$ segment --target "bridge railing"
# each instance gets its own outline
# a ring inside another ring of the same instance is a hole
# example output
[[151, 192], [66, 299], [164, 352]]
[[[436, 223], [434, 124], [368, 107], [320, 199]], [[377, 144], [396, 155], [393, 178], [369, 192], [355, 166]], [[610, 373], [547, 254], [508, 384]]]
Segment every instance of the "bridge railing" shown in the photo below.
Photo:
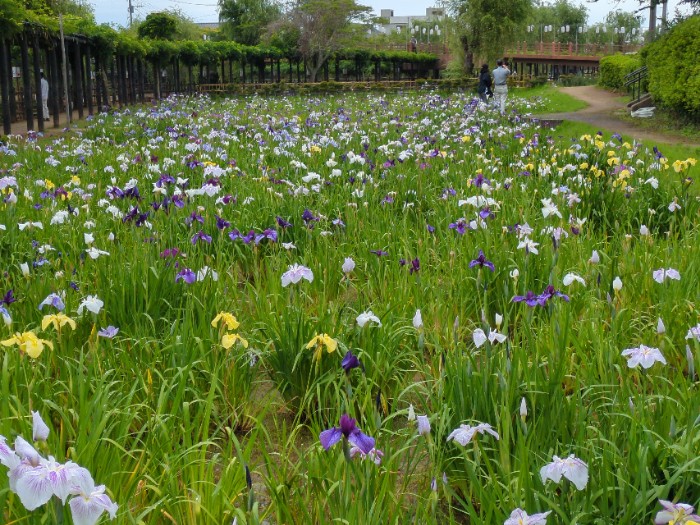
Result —
[[638, 51], [642, 45], [634, 44], [617, 45], [611, 44], [575, 43], [545, 42], [529, 43], [521, 40], [504, 52], [504, 56], [521, 55], [543, 55], [566, 56], [600, 56], [609, 55], [617, 53], [632, 53]]

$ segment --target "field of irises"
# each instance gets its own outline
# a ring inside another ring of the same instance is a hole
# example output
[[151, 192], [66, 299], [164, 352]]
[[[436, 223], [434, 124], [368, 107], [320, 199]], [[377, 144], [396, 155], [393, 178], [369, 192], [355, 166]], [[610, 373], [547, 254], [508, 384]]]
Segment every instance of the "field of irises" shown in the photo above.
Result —
[[0, 523], [131, 524], [571, 524], [693, 524], [700, 497], [700, 235], [696, 161], [692, 158], [668, 158], [663, 147], [636, 143], [609, 132], [569, 138], [526, 117], [541, 102], [513, 97], [505, 117], [462, 94], [413, 93], [230, 99], [174, 97], [152, 106], [95, 116], [86, 127], [51, 138], [14, 137], [0, 146], [0, 463]]

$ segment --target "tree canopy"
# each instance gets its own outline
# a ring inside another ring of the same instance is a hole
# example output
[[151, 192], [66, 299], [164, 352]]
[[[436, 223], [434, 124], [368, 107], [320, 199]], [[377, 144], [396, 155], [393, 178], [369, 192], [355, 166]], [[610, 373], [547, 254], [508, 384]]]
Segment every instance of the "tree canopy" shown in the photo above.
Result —
[[221, 29], [224, 36], [233, 41], [248, 45], [256, 45], [260, 42], [261, 36], [268, 25], [280, 18], [282, 10], [279, 4], [273, 0], [219, 0], [219, 19], [222, 25]]

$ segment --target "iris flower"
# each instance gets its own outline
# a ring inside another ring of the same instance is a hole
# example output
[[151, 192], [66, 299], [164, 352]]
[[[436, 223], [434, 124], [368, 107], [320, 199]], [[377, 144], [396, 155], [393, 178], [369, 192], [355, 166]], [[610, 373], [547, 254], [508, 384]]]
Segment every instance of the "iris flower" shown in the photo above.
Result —
[[27, 354], [30, 357], [34, 359], [38, 358], [44, 350], [44, 346], [47, 346], [51, 349], [53, 349], [53, 343], [49, 341], [38, 338], [34, 332], [28, 331], [30, 332], [17, 333], [12, 337], [6, 340], [0, 342], [3, 346], [8, 347], [15, 345], [19, 346], [20, 351]]
[[312, 340], [306, 345], [305, 349], [310, 349], [315, 348], [314, 357], [315, 360], [320, 360], [324, 346], [329, 354], [336, 351], [338, 345], [336, 339], [331, 338], [328, 334], [324, 333], [322, 334], [318, 334], [312, 338]]
[[642, 344], [640, 347], [627, 349], [622, 352], [622, 356], [628, 357], [628, 362], [627, 364], [629, 368], [634, 368], [639, 365], [648, 370], [655, 362], [659, 362], [665, 365], [668, 364], [658, 348], [648, 347]]
[[211, 325], [213, 327], [217, 327], [221, 321], [226, 325], [227, 330], [235, 330], [239, 327], [239, 323], [234, 315], [230, 313], [226, 312], [221, 312], [216, 315], [216, 317], [212, 320]]
[[658, 283], [663, 283], [666, 278], [674, 280], [680, 280], [681, 277], [678, 271], [672, 268], [669, 268], [665, 270], [662, 268], [657, 270], [653, 271], [653, 279]]
[[196, 275], [190, 268], [185, 268], [176, 274], [175, 282], [182, 280], [188, 284], [193, 284], [197, 279]]
[[354, 368], [362, 367], [362, 365], [357, 356], [356, 356], [349, 350], [348, 350], [342, 360], [341, 365], [347, 374]]
[[544, 484], [549, 478], [556, 483], [560, 482], [562, 476], [572, 482], [578, 490], [583, 490], [588, 482], [588, 466], [584, 462], [577, 458], [572, 453], [568, 458], [562, 459], [553, 455], [553, 460], [550, 464], [546, 465], [540, 469], [540, 474]]
[[103, 512], [107, 512], [111, 519], [115, 519], [118, 506], [105, 493], [105, 485], [95, 486], [92, 477], [88, 475], [80, 477], [72, 488], [71, 492], [74, 496], [69, 503], [71, 510], [74, 525], [94, 525], [99, 519]]
[[97, 297], [89, 295], [81, 303], [78, 307], [77, 312], [80, 315], [82, 315], [84, 308], [94, 314], [99, 314], [100, 310], [104, 306], [104, 302]]
[[495, 266], [491, 261], [487, 260], [482, 250], [479, 250], [479, 254], [477, 258], [473, 260], [469, 264], [469, 268], [472, 268], [476, 266], [489, 268], [493, 273], [495, 270]]
[[223, 334], [221, 342], [222, 346], [226, 349], [230, 349], [236, 342], [240, 342], [243, 347], [246, 348], [249, 346], [248, 341], [238, 334], [236, 333], [228, 333], [224, 335]]
[[67, 324], [74, 330], [76, 329], [76, 322], [72, 319], [62, 313], [56, 314], [50, 314], [43, 317], [41, 326], [42, 330], [46, 330], [48, 326], [52, 325], [54, 329], [60, 333], [60, 329]]
[[327, 450], [344, 438], [352, 445], [358, 448], [362, 453], [367, 454], [374, 448], [375, 442], [374, 438], [366, 435], [356, 426], [356, 421], [351, 418], [347, 414], [343, 414], [340, 419], [340, 426], [331, 428], [320, 433], [319, 439], [324, 449]]
[[683, 503], [674, 503], [664, 500], [659, 500], [659, 502], [664, 508], [664, 510], [658, 512], [654, 521], [655, 525], [690, 525], [694, 523], [700, 523], [700, 516], [695, 514], [694, 513], [694, 507]]
[[295, 264], [288, 267], [288, 271], [281, 276], [282, 286], [285, 287], [292, 283], [295, 284], [299, 282], [303, 279], [307, 280], [309, 282], [313, 282], [314, 276], [312, 270], [302, 265]]
[[119, 332], [119, 328], [110, 325], [105, 328], [103, 328], [96, 333], [100, 337], [111, 339], [115, 337], [118, 333]]
[[504, 525], [546, 525], [546, 518], [551, 512], [550, 510], [544, 513], [540, 513], [530, 516], [523, 510], [518, 508], [513, 511], [508, 519], [504, 523]]
[[61, 295], [55, 293], [51, 293], [39, 304], [38, 309], [42, 310], [44, 306], [52, 306], [58, 310], [61, 311], [65, 309], [65, 304]]
[[380, 328], [382, 325], [380, 319], [370, 310], [362, 313], [358, 315], [356, 319], [357, 323], [360, 328], [364, 327], [369, 321], [376, 323]]
[[462, 424], [447, 437], [447, 442], [453, 440], [463, 446], [465, 446], [479, 433], [483, 435], [487, 432], [497, 439], [499, 441], [499, 434], [495, 431], [493, 429], [489, 423], [479, 423], [478, 425], [474, 426]]

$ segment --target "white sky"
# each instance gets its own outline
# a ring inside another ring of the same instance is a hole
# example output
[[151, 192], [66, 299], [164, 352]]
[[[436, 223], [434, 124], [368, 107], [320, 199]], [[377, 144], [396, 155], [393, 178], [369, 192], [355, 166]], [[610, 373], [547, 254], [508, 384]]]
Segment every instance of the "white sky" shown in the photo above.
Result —
[[[135, 17], [144, 18], [149, 12], [167, 9], [178, 9], [196, 22], [218, 22], [217, 0], [131, 0], [135, 8]], [[394, 9], [394, 16], [424, 15], [427, 7], [436, 6], [440, 1], [431, 0], [358, 0], [359, 3], [372, 7], [377, 16], [381, 9]], [[110, 23], [123, 26], [128, 25], [128, 6], [129, 0], [87, 0], [93, 5], [96, 18], [98, 23]], [[608, 12], [618, 9], [629, 12], [637, 10], [640, 6], [639, 0], [599, 0], [595, 2], [585, 2], [578, 0], [573, 0], [572, 3], [586, 6], [589, 16], [588, 23], [592, 24], [603, 21]], [[672, 19], [679, 0], [669, 0], [669, 19]], [[643, 29], [647, 25], [645, 13], [641, 13], [645, 18], [642, 24]]]

